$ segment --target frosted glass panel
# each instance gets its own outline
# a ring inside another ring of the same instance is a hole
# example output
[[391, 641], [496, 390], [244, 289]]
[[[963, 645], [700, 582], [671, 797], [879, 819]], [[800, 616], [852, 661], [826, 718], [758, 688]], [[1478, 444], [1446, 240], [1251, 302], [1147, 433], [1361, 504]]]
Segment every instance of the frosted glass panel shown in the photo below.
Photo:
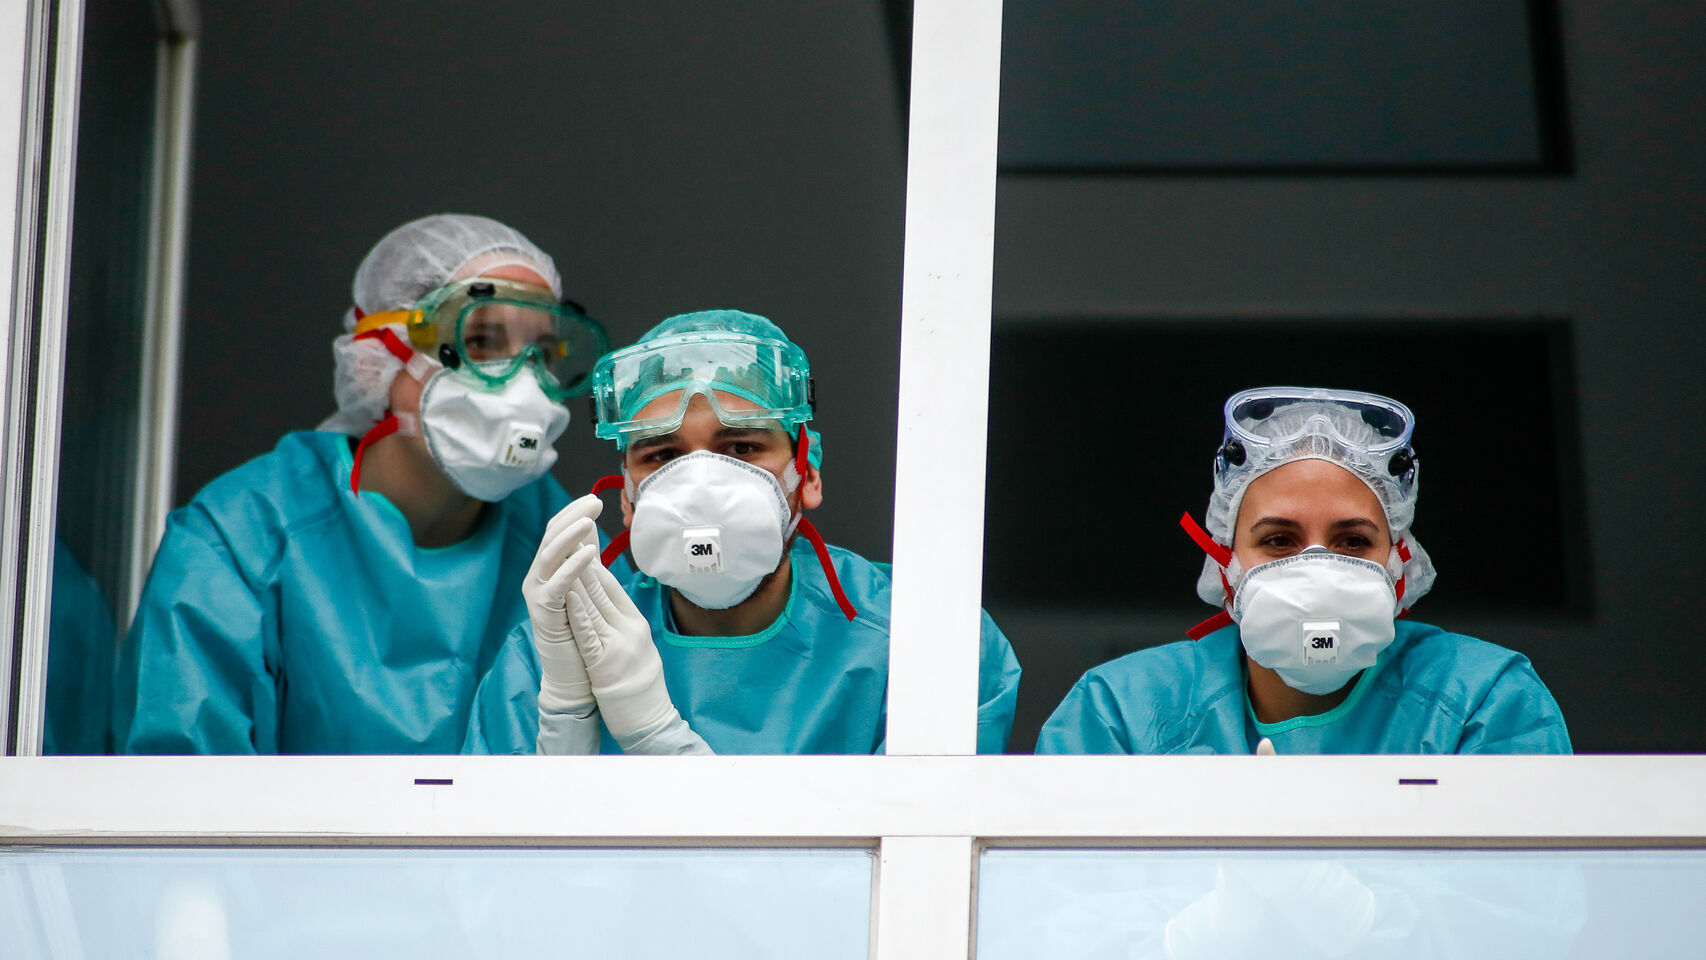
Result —
[[336, 960], [532, 957], [717, 958], [867, 958], [872, 858], [865, 850], [92, 850], [0, 850], [0, 923], [7, 960], [86, 958]]
[[1318, 958], [1500, 958], [1698, 957], [1706, 936], [1706, 853], [1698, 851], [1066, 851], [994, 850], [983, 855], [979, 874], [978, 960], [1057, 958], [1192, 958], [1205, 957]]

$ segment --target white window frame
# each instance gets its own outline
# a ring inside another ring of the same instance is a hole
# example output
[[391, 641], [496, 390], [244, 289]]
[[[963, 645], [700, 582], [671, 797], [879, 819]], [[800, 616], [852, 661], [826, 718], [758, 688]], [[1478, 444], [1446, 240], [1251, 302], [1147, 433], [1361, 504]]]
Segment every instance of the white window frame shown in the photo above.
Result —
[[[610, 846], [866, 845], [878, 852], [870, 948], [877, 959], [973, 956], [977, 854], [987, 846], [1210, 847], [1706, 847], [1706, 757], [1030, 757], [974, 755], [997, 126], [1000, 0], [918, 0], [915, 10], [897, 466], [888, 751], [885, 757], [529, 758], [496, 757], [0, 758], [0, 852], [19, 845]], [[6, 420], [0, 584], [0, 677], [12, 677], [11, 650], [21, 649], [24, 698], [0, 711], [39, 746], [59, 407], [38, 402], [33, 430], [13, 413]], [[76, 76], [59, 72], [50, 144], [45, 211], [33, 210], [29, 98], [43, 88], [0, 87], [0, 128], [21, 131], [26, 150], [0, 149], [0, 171], [26, 187], [14, 220], [10, 308], [62, 351], [73, 138]], [[58, 353], [19, 356], [18, 340], [5, 340], [0, 396], [57, 397]], [[27, 19], [43, 38], [45, 3], [0, 2], [0, 64], [21, 62], [11, 27]], [[161, 263], [161, 323], [176, 315], [182, 256], [165, 253]], [[174, 381], [175, 331], [150, 346], [160, 377]], [[172, 386], [156, 384], [157, 441], [169, 442]], [[179, 75], [180, 123], [160, 142], [187, 145], [187, 77]], [[80, 4], [59, 3], [61, 44], [78, 35]], [[182, 252], [182, 207], [162, 246]], [[170, 478], [143, 478], [161, 504]], [[46, 257], [38, 290], [31, 256], [38, 245]]]
[[[9, 314], [0, 339], [0, 561], [0, 754], [36, 755], [42, 743], [67, 322], [83, 36], [83, 0], [0, 0], [0, 182], [15, 185], [0, 203], [0, 263]], [[127, 563], [116, 599], [127, 627], [171, 506], [175, 457], [180, 340], [198, 12], [193, 0], [164, 0], [157, 57], [140, 395]]]

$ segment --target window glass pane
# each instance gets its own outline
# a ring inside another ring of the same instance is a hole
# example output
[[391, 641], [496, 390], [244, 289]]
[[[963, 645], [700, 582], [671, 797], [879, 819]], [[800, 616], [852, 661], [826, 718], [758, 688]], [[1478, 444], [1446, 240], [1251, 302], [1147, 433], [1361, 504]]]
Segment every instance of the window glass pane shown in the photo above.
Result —
[[131, 535], [138, 504], [139, 430], [148, 287], [148, 247], [154, 154], [157, 30], [152, 4], [99, 0], [86, 5], [62, 411], [58, 500], [44, 742], [46, 754], [104, 753], [116, 625], [125, 622]]
[[865, 850], [86, 850], [0, 851], [0, 928], [7, 930], [8, 956], [323, 958], [620, 957], [867, 957], [872, 857]]
[[1573, 957], [1694, 955], [1706, 934], [1706, 918], [1697, 907], [1706, 895], [1706, 854], [1699, 851], [1546, 851], [1426, 850], [1379, 851], [993, 851], [982, 856], [979, 880], [978, 960], [1013, 958], [1192, 957]]

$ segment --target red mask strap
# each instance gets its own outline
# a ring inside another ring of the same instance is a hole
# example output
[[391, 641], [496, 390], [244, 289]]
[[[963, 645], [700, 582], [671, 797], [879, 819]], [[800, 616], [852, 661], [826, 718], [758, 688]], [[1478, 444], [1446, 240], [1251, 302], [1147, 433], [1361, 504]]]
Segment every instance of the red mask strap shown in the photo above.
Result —
[[[1180, 525], [1196, 544], [1221, 568], [1220, 573], [1221, 583], [1229, 596], [1232, 592], [1224, 571], [1233, 558], [1230, 548], [1216, 542], [1208, 532], [1187, 512], [1180, 517]], [[1234, 623], [1228, 611], [1223, 610], [1186, 631], [1187, 637], [1194, 641]]]
[[808, 454], [810, 446], [810, 438], [805, 425], [801, 424], [799, 430], [799, 436], [797, 444], [797, 452], [795, 464], [798, 476], [803, 483], [806, 476], [806, 472], [809, 465]]
[[[1396, 550], [1401, 561], [1407, 564], [1411, 557], [1411, 552], [1404, 541], [1400, 540], [1396, 545]], [[1401, 576], [1395, 586], [1396, 599], [1400, 602], [1404, 599], [1407, 576]], [[1407, 609], [1398, 615], [1401, 617], [1409, 611]]]
[[1193, 641], [1199, 640], [1208, 635], [1233, 623], [1230, 614], [1224, 610], [1191, 628], [1186, 632], [1186, 636]]
[[351, 473], [351, 493], [359, 497], [359, 481], [365, 452], [371, 444], [396, 432], [399, 428], [400, 423], [396, 415], [388, 415], [365, 434], [360, 441], [354, 455]]
[[1197, 545], [1223, 569], [1231, 563], [1232, 555], [1230, 548], [1217, 543], [1209, 534], [1188, 512], [1180, 517], [1180, 525]]
[[[601, 554], [601, 562], [608, 569], [628, 547], [632, 530], [624, 529], [614, 536]], [[620, 474], [604, 476], [595, 482], [590, 492], [596, 496], [613, 489], [626, 489], [626, 478]]]
[[608, 568], [615, 562], [628, 547], [631, 536], [631, 530], [624, 529], [613, 537], [602, 553], [600, 558], [603, 565]]
[[850, 622], [855, 619], [857, 612], [845, 594], [833, 565], [823, 538], [809, 519], [802, 517], [799, 522], [797, 528], [813, 545], [834, 597], [843, 613]]
[[407, 366], [415, 355], [415, 351], [400, 340], [392, 330], [382, 327], [378, 329], [355, 335], [353, 340], [372, 339], [377, 339], [396, 357]]

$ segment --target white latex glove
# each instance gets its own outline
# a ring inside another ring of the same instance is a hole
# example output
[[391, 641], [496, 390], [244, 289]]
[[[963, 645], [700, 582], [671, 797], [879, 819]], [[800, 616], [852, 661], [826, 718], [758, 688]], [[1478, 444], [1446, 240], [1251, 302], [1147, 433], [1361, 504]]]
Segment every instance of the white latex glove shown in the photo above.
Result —
[[578, 548], [563, 565], [563, 570], [578, 569], [580, 573], [566, 596], [566, 611], [570, 630], [578, 646], [605, 725], [626, 753], [711, 753], [702, 740], [688, 728], [670, 698], [664, 679], [662, 662], [652, 638], [650, 625], [612, 574], [599, 561], [597, 543]]
[[597, 496], [587, 495], [565, 506], [549, 523], [522, 589], [533, 629], [534, 644], [541, 670], [540, 711], [543, 715], [590, 716], [594, 706], [594, 695], [589, 676], [572, 632], [566, 608], [568, 593], [585, 564], [564, 564], [573, 555], [589, 546], [596, 557], [598, 539], [595, 522], [603, 507]]

